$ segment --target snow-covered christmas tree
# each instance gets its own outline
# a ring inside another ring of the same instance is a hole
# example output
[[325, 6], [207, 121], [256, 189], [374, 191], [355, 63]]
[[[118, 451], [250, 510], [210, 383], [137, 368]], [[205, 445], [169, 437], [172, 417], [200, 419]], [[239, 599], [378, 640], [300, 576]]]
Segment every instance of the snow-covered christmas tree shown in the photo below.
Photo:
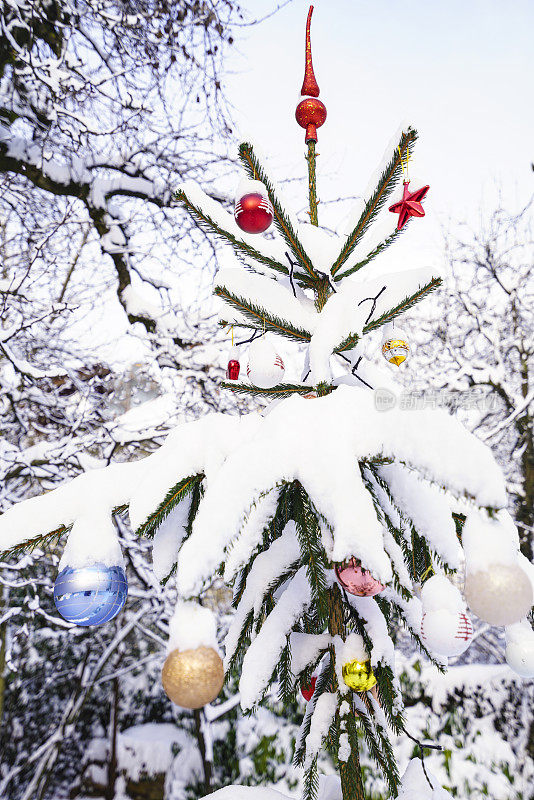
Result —
[[[239, 187], [234, 216], [192, 183], [183, 184], [177, 198], [204, 228], [230, 244], [244, 266], [217, 272], [215, 290], [224, 307], [221, 324], [244, 337], [230, 352], [226, 390], [272, 400], [261, 412], [244, 415], [212, 414], [174, 429], [160, 449], [144, 459], [91, 471], [48, 493], [13, 506], [0, 519], [2, 558], [66, 537], [55, 594], [58, 610], [69, 620], [84, 625], [102, 623], [118, 614], [126, 598], [126, 581], [113, 515], [126, 513], [140, 536], [153, 537], [161, 578], [175, 581], [180, 597], [170, 627], [168, 653], [162, 676], [165, 692], [179, 705], [195, 709], [217, 698], [227, 671], [237, 669], [242, 707], [254, 710], [274, 681], [284, 702], [302, 691], [308, 702], [295, 750], [295, 763], [303, 767], [305, 800], [318, 793], [317, 760], [324, 747], [338, 767], [343, 800], [364, 798], [359, 752], [364, 745], [380, 767], [393, 796], [446, 796], [423, 765], [424, 743], [420, 743], [421, 764], [412, 764], [402, 785], [387, 731], [405, 732], [402, 697], [395, 668], [394, 633], [402, 623], [420, 650], [440, 668], [469, 646], [473, 630], [466, 607], [491, 624], [510, 627], [508, 661], [519, 674], [534, 675], [534, 636], [527, 618], [533, 603], [533, 567], [519, 552], [517, 531], [507, 511], [503, 477], [489, 450], [443, 409], [413, 410], [395, 407], [397, 386], [390, 373], [373, 364], [368, 343], [383, 333], [382, 352], [387, 362], [399, 366], [410, 352], [397, 319], [441, 284], [432, 268], [371, 275], [374, 260], [399, 237], [410, 219], [425, 216], [422, 202], [429, 186], [410, 191], [407, 169], [418, 134], [412, 127], [402, 127], [342, 234], [319, 228], [316, 177], [316, 133], [327, 117], [312, 68], [309, 9], [305, 77], [295, 117], [306, 132], [310, 221], [303, 225], [286, 206], [255, 147], [245, 142], [238, 152], [247, 177]], [[234, 587], [235, 614], [224, 644], [224, 668], [212, 613], [202, 604], [202, 594], [219, 576]], [[281, 336], [296, 345], [289, 369], [296, 377], [284, 383], [286, 367], [275, 345]], [[247, 380], [239, 380], [243, 348], [248, 343]]]

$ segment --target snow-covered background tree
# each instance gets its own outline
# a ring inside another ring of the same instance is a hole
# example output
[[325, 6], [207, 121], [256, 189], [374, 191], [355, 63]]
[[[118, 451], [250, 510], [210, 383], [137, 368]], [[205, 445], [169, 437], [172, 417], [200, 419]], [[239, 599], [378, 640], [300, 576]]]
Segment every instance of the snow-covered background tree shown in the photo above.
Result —
[[[470, 581], [465, 592], [472, 608], [500, 625], [525, 617], [532, 603], [532, 589], [524, 571], [530, 567], [518, 554], [518, 536], [505, 510], [504, 480], [489, 451], [443, 411], [385, 410], [398, 385], [365, 357], [383, 328], [388, 358], [400, 360], [407, 350], [402, 332], [387, 327], [440, 284], [434, 269], [370, 277], [373, 261], [398, 235], [403, 212], [421, 217], [423, 189], [410, 200], [406, 184], [399, 190], [417, 134], [408, 126], [400, 131], [345, 232], [334, 236], [318, 227], [315, 181], [315, 136], [325, 111], [308, 72], [299, 115], [307, 132], [311, 224], [301, 224], [282, 202], [264, 161], [248, 143], [239, 152], [249, 178], [258, 181], [240, 193], [237, 221], [245, 209], [245, 194], [258, 194], [256, 213], [274, 217], [277, 235], [267, 239], [243, 231], [223, 208], [194, 184], [182, 184], [177, 197], [209, 231], [229, 242], [253, 273], [240, 267], [218, 273], [215, 292], [224, 301], [223, 324], [256, 339], [249, 350], [249, 383], [228, 381], [229, 390], [283, 400], [258, 415], [210, 415], [177, 428], [158, 451], [142, 460], [91, 470], [62, 488], [12, 507], [0, 520], [4, 558], [32, 544], [38, 548], [69, 535], [61, 564], [80, 571], [95, 561], [117, 567], [122, 558], [110, 516], [128, 513], [139, 533], [154, 537], [160, 576], [176, 587], [180, 597], [170, 629], [169, 660], [202, 648], [218, 649], [216, 626], [204, 607], [191, 603], [222, 576], [234, 584], [236, 611], [225, 641], [227, 669], [239, 671], [242, 706], [255, 708], [275, 679], [285, 703], [315, 684], [298, 738], [296, 762], [305, 768], [305, 795], [315, 793], [317, 764], [323, 744], [339, 770], [343, 797], [363, 797], [360, 751], [362, 737], [393, 793], [408, 797], [410, 790], [441, 796], [434, 776], [413, 764], [402, 789], [386, 728], [407, 734], [395, 664], [393, 639], [399, 620], [428, 658], [438, 664], [470, 643], [470, 626], [461, 594], [443, 575], [461, 568], [464, 553]], [[295, 355], [287, 365], [296, 375], [290, 383], [279, 382], [285, 366], [267, 336], [275, 334], [295, 343]], [[517, 641], [529, 644], [530, 629], [522, 624]], [[402, 215], [391, 217], [385, 204], [389, 196]], [[494, 579], [508, 579], [505, 595]], [[240, 349], [229, 360], [240, 361]]]

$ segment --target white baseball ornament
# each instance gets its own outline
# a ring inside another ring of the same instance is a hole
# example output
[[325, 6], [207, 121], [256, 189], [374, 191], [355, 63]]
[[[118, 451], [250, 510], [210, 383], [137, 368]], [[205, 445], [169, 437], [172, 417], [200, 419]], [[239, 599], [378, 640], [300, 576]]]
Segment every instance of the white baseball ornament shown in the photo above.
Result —
[[279, 383], [283, 378], [285, 371], [285, 366], [283, 361], [271, 343], [264, 337], [251, 343], [249, 350], [248, 357], [247, 375], [251, 383], [259, 388], [268, 389], [273, 387]]
[[435, 575], [424, 583], [421, 595], [423, 614], [421, 625], [421, 637], [430, 651], [440, 656], [449, 657], [461, 655], [469, 646], [473, 637], [473, 627], [471, 621], [466, 613], [466, 606], [459, 590], [444, 575]]
[[442, 610], [424, 613], [421, 624], [421, 638], [430, 651], [438, 655], [446, 657], [458, 656], [465, 652], [471, 643], [473, 636], [473, 628], [470, 618], [463, 612], [451, 612], [442, 608]]

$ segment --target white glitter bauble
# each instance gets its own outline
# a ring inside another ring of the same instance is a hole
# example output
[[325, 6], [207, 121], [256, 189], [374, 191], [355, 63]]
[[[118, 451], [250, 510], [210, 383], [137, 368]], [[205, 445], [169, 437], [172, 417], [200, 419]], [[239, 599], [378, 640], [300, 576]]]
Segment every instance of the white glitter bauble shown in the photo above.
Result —
[[285, 371], [285, 366], [283, 361], [276, 351], [272, 344], [263, 337], [251, 343], [249, 350], [248, 357], [247, 375], [252, 384], [260, 388], [267, 389], [271, 388], [278, 384], [283, 378]]
[[494, 564], [487, 569], [468, 574], [466, 578], [464, 594], [469, 607], [479, 618], [495, 626], [505, 626], [510, 625], [524, 618], [530, 612], [533, 602], [532, 584], [523, 569], [516, 564]]
[[469, 646], [473, 637], [473, 626], [468, 616], [462, 612], [453, 612], [443, 609], [423, 614], [421, 625], [421, 638], [430, 651], [441, 656], [451, 657], [461, 655]]
[[529, 621], [525, 619], [520, 622], [506, 628], [506, 660], [511, 669], [522, 677], [526, 678], [530, 678], [534, 677], [534, 632]]
[[528, 640], [521, 643], [510, 642], [507, 646], [505, 653], [507, 662], [513, 671], [522, 677], [526, 678], [530, 678], [534, 677], [534, 640]]

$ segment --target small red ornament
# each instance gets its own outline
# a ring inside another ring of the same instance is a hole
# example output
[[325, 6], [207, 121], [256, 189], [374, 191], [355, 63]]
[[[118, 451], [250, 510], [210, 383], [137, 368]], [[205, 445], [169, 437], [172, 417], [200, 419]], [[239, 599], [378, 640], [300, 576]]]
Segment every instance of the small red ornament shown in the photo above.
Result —
[[345, 562], [335, 567], [336, 575], [341, 585], [351, 594], [363, 597], [371, 597], [383, 591], [386, 587], [373, 577], [370, 572], [362, 568], [361, 564], [354, 557]]
[[425, 216], [425, 212], [421, 202], [426, 195], [430, 187], [427, 185], [414, 192], [409, 192], [409, 181], [403, 181], [403, 196], [400, 201], [389, 207], [390, 212], [399, 214], [399, 218], [397, 226], [397, 230], [401, 230], [410, 217], [421, 217]]
[[226, 374], [227, 379], [237, 381], [239, 377], [240, 369], [240, 365], [239, 361], [235, 359], [231, 359], [228, 363]]
[[264, 185], [261, 181], [253, 180], [245, 180], [240, 185], [238, 192], [234, 213], [235, 220], [240, 229], [248, 233], [254, 234], [266, 231], [272, 223], [274, 215], [273, 208]]
[[311, 698], [315, 690], [317, 680], [317, 676], [312, 676], [311, 680], [309, 685], [305, 687], [301, 687], [301, 692], [304, 698], [308, 702]]
[[314, 74], [311, 49], [311, 18], [313, 11], [313, 4], [309, 9], [306, 28], [305, 59], [305, 73], [301, 93], [302, 98], [296, 109], [295, 116], [299, 125], [306, 129], [305, 142], [317, 142], [317, 128], [324, 124], [327, 114], [325, 105], [319, 98], [319, 88]]

